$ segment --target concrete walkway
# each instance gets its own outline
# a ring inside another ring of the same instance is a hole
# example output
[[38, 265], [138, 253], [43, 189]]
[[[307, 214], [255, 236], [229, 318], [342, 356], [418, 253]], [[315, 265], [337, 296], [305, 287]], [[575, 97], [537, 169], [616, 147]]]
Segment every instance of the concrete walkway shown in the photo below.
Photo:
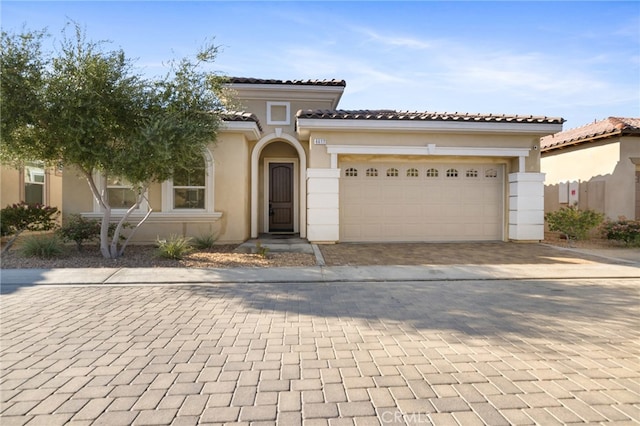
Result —
[[177, 268], [119, 268], [35, 269], [9, 269], [0, 271], [0, 281], [3, 287], [14, 285], [51, 284], [145, 284], [196, 283], [228, 283], [232, 282], [249, 283], [255, 282], [272, 283], [333, 282], [379, 282], [404, 281], [494, 280], [570, 279], [591, 278], [640, 278], [640, 266], [632, 264], [628, 265], [620, 265], [594, 263], [596, 264], [520, 265], [460, 265], [438, 266], [362, 266], [266, 268], [237, 268], [215, 269]]

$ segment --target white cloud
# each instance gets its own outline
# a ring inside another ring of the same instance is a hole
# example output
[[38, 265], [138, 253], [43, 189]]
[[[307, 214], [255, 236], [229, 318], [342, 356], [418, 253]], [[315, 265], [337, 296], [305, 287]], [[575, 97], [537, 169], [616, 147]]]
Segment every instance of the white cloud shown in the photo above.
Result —
[[393, 47], [397, 47], [420, 50], [434, 48], [434, 42], [422, 40], [420, 38], [416, 38], [404, 36], [386, 35], [379, 33], [371, 29], [360, 27], [355, 27], [351, 29], [356, 33], [359, 33], [366, 36], [368, 40], [383, 45]]

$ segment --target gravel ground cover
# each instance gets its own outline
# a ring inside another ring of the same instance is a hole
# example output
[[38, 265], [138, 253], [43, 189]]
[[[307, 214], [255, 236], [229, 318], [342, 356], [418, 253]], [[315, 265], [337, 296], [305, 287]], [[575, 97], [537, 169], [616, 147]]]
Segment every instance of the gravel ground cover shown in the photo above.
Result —
[[[261, 267], [282, 267], [313, 266], [317, 264], [314, 255], [298, 253], [271, 252], [265, 257], [259, 255], [235, 252], [237, 244], [218, 245], [211, 249], [194, 251], [181, 260], [171, 260], [158, 257], [155, 246], [151, 245], [130, 245], [126, 248], [125, 255], [118, 259], [103, 259], [96, 245], [88, 245], [82, 252], [78, 252], [73, 245], [68, 245], [63, 256], [51, 259], [25, 257], [21, 254], [18, 243], [9, 252], [2, 255], [0, 267], [5, 269], [20, 268], [56, 268], [119, 267], [133, 268], [138, 267], [183, 267], [206, 268]], [[328, 266], [351, 265], [404, 265], [468, 263], [477, 264], [508, 263], [527, 263], [534, 259], [543, 263], [558, 263], [557, 259], [548, 259], [548, 249], [540, 245], [522, 244], [486, 243], [479, 242], [470, 244], [454, 243], [400, 243], [341, 244], [319, 245]], [[572, 242], [570, 247], [579, 248], [614, 248], [623, 246], [615, 242], [596, 238], [584, 241]], [[544, 243], [561, 247], [568, 247], [567, 241], [554, 234], [550, 233], [545, 236]], [[563, 261], [568, 263], [585, 262], [596, 259], [589, 256], [583, 256]]]
[[259, 267], [277, 267], [310, 266], [315, 265], [316, 261], [314, 255], [299, 253], [268, 253], [266, 257], [256, 254], [237, 253], [233, 251], [238, 245], [220, 245], [208, 250], [201, 250], [195, 251], [180, 260], [165, 259], [158, 257], [154, 245], [131, 245], [126, 248], [124, 257], [116, 259], [106, 259], [102, 257], [97, 247], [89, 246], [79, 253], [73, 246], [68, 246], [64, 255], [60, 257], [51, 259], [43, 259], [23, 256], [20, 252], [18, 247], [13, 248], [2, 256], [1, 267], [6, 269], [15, 268], [53, 268], [124, 267], [128, 268], [141, 267], [183, 267], [206, 268]]

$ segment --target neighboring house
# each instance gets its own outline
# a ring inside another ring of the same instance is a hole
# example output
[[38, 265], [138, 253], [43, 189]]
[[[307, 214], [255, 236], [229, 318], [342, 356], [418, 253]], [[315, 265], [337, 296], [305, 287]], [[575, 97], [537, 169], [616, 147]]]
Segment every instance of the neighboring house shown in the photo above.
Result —
[[56, 207], [60, 210], [62, 206], [62, 169], [47, 167], [41, 162], [36, 161], [25, 163], [23, 167], [12, 167], [3, 165], [0, 169], [0, 209], [9, 205], [21, 202], [32, 204], [46, 205]]
[[610, 117], [603, 120], [541, 138], [541, 169], [546, 174], [545, 185], [545, 211], [554, 211], [564, 206], [577, 204], [580, 209], [592, 209], [605, 214], [607, 218], [615, 220], [623, 216], [627, 218], [640, 220], [640, 118], [628, 118]]
[[[233, 78], [228, 82], [246, 112], [229, 114], [215, 144], [204, 153], [200, 170], [188, 175], [180, 173], [169, 181], [149, 187], [148, 204], [141, 206], [134, 219], [142, 217], [150, 207], [154, 211], [136, 235], [137, 241], [150, 241], [173, 234], [196, 236], [212, 233], [218, 236], [218, 242], [241, 242], [264, 233], [294, 233], [313, 242], [542, 240], [543, 236], [543, 176], [540, 172], [539, 137], [561, 131], [563, 118], [482, 114], [379, 111], [345, 111], [336, 109], [347, 84], [343, 81], [293, 81]], [[63, 214], [77, 213], [96, 218], [101, 216], [100, 206], [94, 202], [86, 182], [71, 170], [64, 170]], [[125, 183], [113, 178], [108, 184], [112, 206], [126, 208], [131, 198]]]

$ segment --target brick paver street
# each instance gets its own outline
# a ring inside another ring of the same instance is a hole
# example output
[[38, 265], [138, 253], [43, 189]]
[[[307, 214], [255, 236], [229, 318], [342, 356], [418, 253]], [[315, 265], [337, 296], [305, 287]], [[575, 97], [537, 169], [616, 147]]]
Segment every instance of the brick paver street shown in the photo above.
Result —
[[433, 424], [536, 424], [596, 423], [637, 424], [640, 420], [640, 366], [639, 281], [619, 280], [394, 282], [390, 283], [350, 283], [87, 286], [40, 286], [6, 289], [2, 297], [1, 383], [1, 425], [105, 424], [174, 425], [229, 423], [298, 425]]

